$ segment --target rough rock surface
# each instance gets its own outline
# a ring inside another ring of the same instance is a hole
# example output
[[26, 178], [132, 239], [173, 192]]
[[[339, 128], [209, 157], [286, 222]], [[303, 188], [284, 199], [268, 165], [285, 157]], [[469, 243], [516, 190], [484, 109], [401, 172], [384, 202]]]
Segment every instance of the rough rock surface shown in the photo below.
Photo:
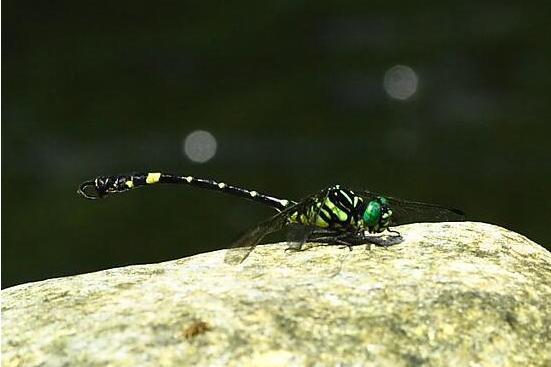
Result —
[[359, 246], [350, 251], [336, 246], [319, 246], [299, 253], [285, 252], [283, 244], [259, 246], [242, 265], [232, 266], [223, 263], [225, 249], [165, 263], [127, 267], [21, 285], [2, 291], [2, 366], [304, 366], [551, 366], [551, 253], [522, 236], [493, 225], [466, 222], [457, 223], [416, 224], [399, 227], [405, 242], [387, 248]]

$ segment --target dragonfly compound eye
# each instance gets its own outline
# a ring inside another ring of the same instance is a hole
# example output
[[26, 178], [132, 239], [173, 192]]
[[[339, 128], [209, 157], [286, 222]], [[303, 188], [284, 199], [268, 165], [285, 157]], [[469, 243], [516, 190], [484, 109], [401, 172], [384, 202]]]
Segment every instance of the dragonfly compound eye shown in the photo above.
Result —
[[363, 214], [363, 219], [366, 224], [370, 228], [377, 226], [381, 218], [382, 212], [382, 207], [379, 201], [374, 200], [369, 202]]

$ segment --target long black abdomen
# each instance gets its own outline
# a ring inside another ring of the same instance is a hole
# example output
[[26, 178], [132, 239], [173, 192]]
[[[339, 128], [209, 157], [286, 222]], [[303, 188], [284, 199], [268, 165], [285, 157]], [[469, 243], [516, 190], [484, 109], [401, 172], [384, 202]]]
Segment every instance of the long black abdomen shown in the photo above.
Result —
[[128, 175], [108, 176], [100, 176], [91, 181], [87, 181], [82, 184], [77, 192], [88, 199], [98, 199], [114, 193], [120, 193], [140, 187], [156, 184], [183, 184], [213, 191], [216, 191], [258, 202], [281, 211], [294, 202], [288, 200], [276, 198], [253, 190], [249, 190], [227, 184], [223, 182], [218, 182], [214, 180], [197, 178], [190, 176], [181, 176], [157, 172], [151, 172], [149, 173], [137, 173]]

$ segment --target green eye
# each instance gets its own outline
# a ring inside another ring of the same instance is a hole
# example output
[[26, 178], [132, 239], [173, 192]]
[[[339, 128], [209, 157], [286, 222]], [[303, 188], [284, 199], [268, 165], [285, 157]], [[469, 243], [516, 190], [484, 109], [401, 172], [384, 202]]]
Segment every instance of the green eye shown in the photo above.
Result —
[[382, 209], [380, 203], [376, 201], [370, 201], [366, 209], [363, 214], [363, 219], [365, 223], [369, 226], [375, 226], [379, 221], [381, 214]]

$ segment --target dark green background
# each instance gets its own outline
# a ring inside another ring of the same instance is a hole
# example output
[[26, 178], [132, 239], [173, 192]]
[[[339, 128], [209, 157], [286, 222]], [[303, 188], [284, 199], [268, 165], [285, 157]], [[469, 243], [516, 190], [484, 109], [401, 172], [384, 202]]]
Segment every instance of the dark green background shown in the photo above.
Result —
[[[524, 2], [466, 5], [462, 2], [303, 2], [297, 1], [179, 2], [3, 1], [2, 210], [2, 286], [131, 264], [158, 262], [225, 247], [241, 232], [273, 212], [242, 200], [184, 187], [158, 187], [90, 203], [74, 193], [79, 183], [96, 175], [155, 170], [211, 177], [288, 198], [300, 198], [333, 183], [375, 190], [410, 199], [440, 203], [464, 209], [472, 220], [494, 223], [519, 232], [544, 245], [549, 244], [550, 115], [551, 61], [549, 5]], [[382, 87], [384, 72], [397, 63], [411, 66], [419, 76], [419, 91], [405, 102], [388, 98]], [[211, 131], [219, 142], [217, 155], [206, 164], [192, 164], [182, 153], [182, 139], [195, 128]]]

